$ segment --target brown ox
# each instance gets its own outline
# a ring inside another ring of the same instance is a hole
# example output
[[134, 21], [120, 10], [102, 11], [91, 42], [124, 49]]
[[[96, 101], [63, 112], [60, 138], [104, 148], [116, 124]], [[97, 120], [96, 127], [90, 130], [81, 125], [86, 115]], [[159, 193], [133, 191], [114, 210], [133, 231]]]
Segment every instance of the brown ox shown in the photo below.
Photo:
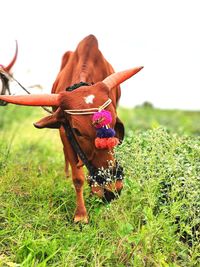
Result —
[[[6, 66], [0, 64], [0, 95], [4, 95], [9, 94], [9, 95], [11, 94], [9, 86], [9, 78], [7, 77], [8, 73], [10, 76], [11, 72], [11, 69], [15, 63], [16, 59], [17, 59], [18, 49], [18, 44], [16, 40], [16, 47], [15, 54], [11, 62]], [[0, 100], [0, 105], [6, 105], [7, 103], [7, 102]]]
[[[74, 217], [75, 222], [82, 221], [88, 223], [88, 217], [84, 201], [83, 192], [84, 176], [83, 165], [86, 165], [89, 170], [91, 178], [90, 183], [92, 192], [109, 200], [113, 198], [115, 194], [120, 192], [123, 186], [121, 169], [115, 161], [113, 153], [113, 149], [99, 149], [95, 147], [96, 130], [92, 122], [92, 115], [89, 111], [95, 110], [102, 106], [105, 110], [109, 111], [112, 117], [111, 127], [115, 129], [117, 137], [122, 140], [124, 133], [123, 125], [117, 116], [116, 109], [117, 103], [120, 97], [120, 89], [119, 85], [124, 81], [139, 71], [142, 67], [132, 69], [118, 73], [114, 73], [112, 66], [108, 63], [99, 50], [97, 40], [93, 35], [89, 35], [80, 42], [74, 52], [69, 51], [65, 53], [62, 59], [61, 67], [52, 89], [52, 94], [40, 95], [14, 96], [1, 96], [0, 99], [13, 103], [22, 105], [43, 106], [52, 106], [54, 111], [52, 115], [46, 117], [34, 124], [38, 128], [59, 128], [61, 139], [62, 140], [66, 164], [66, 172], [68, 169], [68, 162], [71, 165], [72, 177], [76, 193], [76, 209]], [[109, 179], [105, 179], [105, 175], [109, 175]]]

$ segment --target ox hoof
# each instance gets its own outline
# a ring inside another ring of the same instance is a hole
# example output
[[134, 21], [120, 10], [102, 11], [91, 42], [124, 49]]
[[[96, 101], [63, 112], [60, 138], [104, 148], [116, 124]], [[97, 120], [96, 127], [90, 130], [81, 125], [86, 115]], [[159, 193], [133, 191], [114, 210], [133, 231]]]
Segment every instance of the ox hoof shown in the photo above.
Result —
[[89, 220], [88, 221], [88, 216], [86, 215], [75, 215], [74, 218], [74, 222], [76, 223], [80, 222], [83, 223], [88, 224]]

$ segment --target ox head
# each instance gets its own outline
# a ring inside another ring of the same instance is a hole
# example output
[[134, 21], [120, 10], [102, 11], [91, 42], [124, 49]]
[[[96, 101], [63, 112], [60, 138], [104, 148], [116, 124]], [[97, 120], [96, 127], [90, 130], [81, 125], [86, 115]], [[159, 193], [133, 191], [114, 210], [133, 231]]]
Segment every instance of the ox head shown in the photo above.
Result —
[[[116, 109], [116, 100], [114, 97], [113, 90], [123, 82], [141, 70], [143, 68], [140, 67], [112, 74], [102, 81], [88, 86], [82, 86], [73, 91], [63, 91], [58, 94], [30, 95], [20, 96], [0, 96], [0, 99], [14, 104], [36, 106], [52, 106], [55, 111], [52, 115], [45, 117], [34, 124], [35, 127], [40, 128], [59, 128], [67, 121], [73, 130], [76, 139], [78, 143], [90, 162], [96, 169], [101, 170], [116, 169], [116, 163], [111, 149], [107, 148], [100, 149], [95, 146], [96, 129], [92, 120], [92, 114], [87, 112], [89, 110], [95, 110], [103, 106], [107, 112], [108, 111], [112, 118], [109, 127], [115, 129], [116, 137], [122, 140], [124, 135], [124, 128], [122, 123], [117, 116]], [[97, 194], [102, 197], [111, 192], [112, 196], [106, 196], [107, 199], [113, 198], [113, 189], [119, 193], [124, 185], [120, 179], [115, 179], [114, 181], [103, 186], [98, 185], [96, 186], [92, 186], [92, 192]], [[80, 167], [84, 164], [77, 156], [77, 166]], [[115, 171], [115, 177], [118, 172], [119, 171]]]
[[[6, 66], [0, 64], [0, 95], [5, 95], [9, 94], [10, 95], [9, 83], [9, 79], [7, 75], [10, 74], [11, 69], [15, 63], [17, 58], [18, 50], [18, 44], [16, 40], [16, 47], [15, 54], [13, 58], [10, 63]], [[5, 105], [8, 103], [0, 99], [0, 105]]]

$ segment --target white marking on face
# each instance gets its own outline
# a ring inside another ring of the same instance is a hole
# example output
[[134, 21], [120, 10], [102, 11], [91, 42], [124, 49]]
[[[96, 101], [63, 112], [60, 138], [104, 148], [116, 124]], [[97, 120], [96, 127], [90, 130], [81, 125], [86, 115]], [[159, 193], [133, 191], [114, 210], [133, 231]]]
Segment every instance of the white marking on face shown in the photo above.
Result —
[[93, 104], [93, 101], [95, 97], [94, 95], [90, 95], [86, 97], [84, 97], [84, 99], [87, 105], [88, 104]]

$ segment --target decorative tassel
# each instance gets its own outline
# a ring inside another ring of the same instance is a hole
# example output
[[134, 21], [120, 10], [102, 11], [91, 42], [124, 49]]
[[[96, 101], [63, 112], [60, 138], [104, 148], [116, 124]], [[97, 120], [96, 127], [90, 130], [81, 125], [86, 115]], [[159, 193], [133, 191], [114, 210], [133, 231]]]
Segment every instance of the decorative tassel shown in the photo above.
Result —
[[95, 146], [99, 149], [107, 149], [105, 148], [111, 149], [117, 145], [119, 144], [119, 142], [118, 138], [114, 137], [106, 138], [101, 138], [97, 137], [95, 140]]
[[101, 110], [101, 111], [94, 113], [92, 120], [93, 120], [93, 124], [95, 127], [96, 128], [102, 128], [104, 126], [109, 125], [112, 121], [112, 117], [110, 112], [105, 110]]
[[114, 137], [115, 135], [115, 130], [111, 128], [107, 128], [104, 126], [105, 127], [99, 128], [97, 130], [97, 137], [101, 138], [105, 138]]
[[95, 144], [96, 148], [101, 149], [111, 149], [115, 146], [119, 144], [119, 142], [118, 138], [114, 137], [116, 133], [115, 134], [115, 130], [109, 127], [109, 125], [112, 121], [112, 117], [110, 112], [105, 110], [101, 110], [101, 111], [95, 113], [92, 118], [93, 124], [95, 127], [97, 131], [97, 137], [95, 140]]
[[111, 149], [119, 144], [119, 139], [115, 137], [111, 137], [113, 138], [108, 138], [107, 141], [107, 146], [110, 150]]

